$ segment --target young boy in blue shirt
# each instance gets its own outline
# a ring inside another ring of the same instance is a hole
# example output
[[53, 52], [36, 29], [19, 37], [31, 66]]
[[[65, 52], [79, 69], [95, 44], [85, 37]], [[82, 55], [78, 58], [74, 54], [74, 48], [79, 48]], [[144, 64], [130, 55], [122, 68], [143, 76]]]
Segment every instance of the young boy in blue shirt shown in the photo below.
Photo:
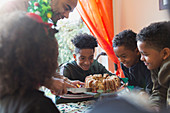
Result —
[[117, 34], [113, 39], [113, 48], [116, 55], [119, 59], [121, 63], [121, 67], [124, 73], [125, 77], [129, 78], [128, 79], [128, 85], [136, 87], [134, 88], [136, 89], [143, 89], [148, 93], [150, 94], [152, 90], [152, 83], [150, 75], [150, 72], [144, 64], [140, 59], [140, 54], [137, 48], [136, 35], [132, 30], [125, 30]]
[[170, 105], [170, 22], [156, 22], [158, 23], [153, 23], [149, 25], [149, 26], [142, 29], [137, 36], [137, 46], [141, 55], [141, 59], [147, 67], [150, 71], [151, 69], [151, 75], [153, 83], [153, 91], [151, 95], [151, 99], [153, 108], [155, 108], [155, 110], [159, 111], [163, 108], [167, 106], [168, 108]]

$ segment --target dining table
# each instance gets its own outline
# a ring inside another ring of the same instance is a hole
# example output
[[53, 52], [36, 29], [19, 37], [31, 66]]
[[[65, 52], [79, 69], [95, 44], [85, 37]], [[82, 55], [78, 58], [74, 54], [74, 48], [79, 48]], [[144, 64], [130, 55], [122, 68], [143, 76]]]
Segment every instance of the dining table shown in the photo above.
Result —
[[63, 113], [86, 113], [91, 112], [89, 111], [93, 109], [93, 106], [96, 101], [97, 100], [89, 100], [87, 101], [76, 102], [72, 103], [74, 102], [68, 103], [64, 103], [58, 104], [56, 105], [60, 112]]
[[115, 92], [109, 93], [95, 93], [89, 92], [77, 94], [71, 94], [73, 93], [63, 95], [61, 96], [56, 96], [56, 100], [55, 102], [57, 107], [61, 113], [88, 113], [92, 110], [94, 106], [98, 101], [99, 100], [109, 97], [113, 97], [126, 93], [130, 92], [128, 88], [121, 88], [120, 90]]

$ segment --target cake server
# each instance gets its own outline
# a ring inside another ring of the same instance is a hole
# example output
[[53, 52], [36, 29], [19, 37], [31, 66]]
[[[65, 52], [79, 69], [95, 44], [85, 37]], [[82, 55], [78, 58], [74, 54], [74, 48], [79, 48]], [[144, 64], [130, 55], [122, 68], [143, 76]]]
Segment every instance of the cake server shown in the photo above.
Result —
[[78, 93], [91, 92], [92, 90], [92, 88], [67, 88], [67, 91], [69, 91], [73, 93]]

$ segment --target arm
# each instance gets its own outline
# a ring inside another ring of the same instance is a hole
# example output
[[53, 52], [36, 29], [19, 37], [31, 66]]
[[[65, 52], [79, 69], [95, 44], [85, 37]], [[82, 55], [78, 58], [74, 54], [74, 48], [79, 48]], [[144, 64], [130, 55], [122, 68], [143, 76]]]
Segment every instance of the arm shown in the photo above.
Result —
[[83, 82], [84, 82], [84, 77], [85, 79], [86, 75], [83, 70], [79, 67], [75, 61], [74, 61], [67, 63], [61, 66], [60, 69], [60, 74], [66, 77], [71, 80], [79, 80]]
[[68, 79], [68, 78], [58, 74], [57, 72], [51, 79], [47, 79], [45, 82], [45, 85], [44, 86], [51, 90], [51, 92], [55, 95], [62, 95], [67, 93], [67, 88], [76, 88], [77, 86], [77, 84], [82, 85], [84, 85], [84, 83], [77, 80], [78, 81], [72, 81]]
[[62, 75], [70, 79], [71, 77], [71, 73], [67, 66], [65, 65], [67, 64], [64, 64], [60, 66], [59, 71], [60, 75]]
[[72, 87], [74, 88], [75, 86], [68, 80], [69, 79], [65, 77], [60, 75], [57, 73], [52, 77], [53, 78], [47, 79], [46, 78], [45, 82], [44, 86], [51, 90], [52, 93], [56, 95], [61, 95], [67, 93], [67, 88]]
[[71, 87], [75, 86], [74, 87], [74, 88], [78, 86], [76, 85], [84, 85], [84, 83], [79, 81], [80, 80], [71, 80], [66, 77], [65, 77], [62, 75], [58, 75], [54, 77], [58, 78], [66, 80], [64, 81], [72, 85], [74, 86], [67, 85], [66, 87], [68, 88]]
[[153, 108], [155, 108], [159, 110], [160, 109], [164, 108], [166, 105], [167, 91], [167, 89], [166, 88], [161, 86], [158, 82], [158, 77], [157, 73], [154, 72], [156, 71], [152, 71], [151, 75], [153, 83], [153, 89], [151, 90], [153, 90], [151, 95], [150, 98], [150, 99], [152, 103]]

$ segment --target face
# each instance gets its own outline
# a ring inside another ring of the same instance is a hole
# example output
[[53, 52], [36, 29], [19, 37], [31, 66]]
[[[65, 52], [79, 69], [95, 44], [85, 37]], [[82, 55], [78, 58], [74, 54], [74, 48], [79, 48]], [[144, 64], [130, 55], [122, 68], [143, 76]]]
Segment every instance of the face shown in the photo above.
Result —
[[79, 67], [86, 71], [87, 70], [89, 69], [94, 60], [93, 58], [94, 56], [94, 50], [92, 49], [81, 49], [78, 54], [75, 55], [74, 53], [74, 58], [77, 63]]
[[147, 46], [145, 42], [137, 41], [137, 45], [140, 53], [141, 53], [141, 60], [144, 61], [145, 64], [149, 70], [155, 69], [159, 67], [160, 67], [161, 64], [163, 60], [163, 57], [162, 52]]
[[53, 11], [52, 21], [53, 20], [55, 22], [60, 19], [63, 19], [64, 17], [68, 18], [69, 17], [69, 13], [76, 7], [77, 3], [78, 0], [51, 0], [51, 7]]
[[139, 53], [137, 49], [136, 49], [133, 51], [129, 49], [128, 49], [124, 46], [117, 46], [119, 47], [114, 47], [114, 51], [119, 60], [125, 67], [129, 68], [136, 64], [138, 62], [139, 58]]

